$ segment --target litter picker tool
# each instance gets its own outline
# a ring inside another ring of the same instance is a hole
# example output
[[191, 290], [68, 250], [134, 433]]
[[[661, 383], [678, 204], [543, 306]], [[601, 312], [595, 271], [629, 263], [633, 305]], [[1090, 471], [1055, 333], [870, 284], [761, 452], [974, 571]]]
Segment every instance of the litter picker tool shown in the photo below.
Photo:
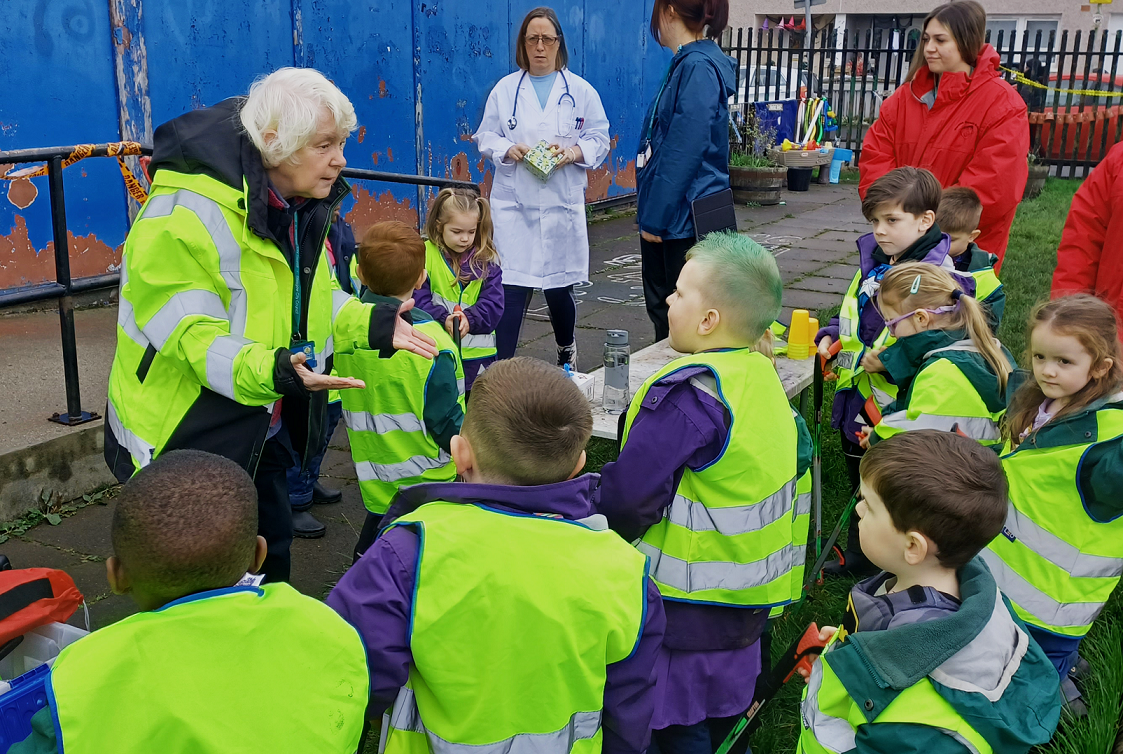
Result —
[[716, 754], [729, 754], [740, 738], [753, 732], [760, 725], [759, 714], [766, 703], [770, 701], [785, 683], [802, 668], [809, 673], [816, 658], [821, 654], [826, 643], [819, 638], [819, 627], [813, 622], [805, 630], [786, 650], [767, 677], [757, 679], [753, 701], [749, 708], [742, 716], [718, 749]]
[[[816, 557], [820, 557], [822, 550], [822, 494], [821, 471], [824, 388], [824, 382], [828, 379], [834, 379], [835, 375], [829, 369], [829, 360], [818, 356], [818, 368], [813, 370], [814, 435], [813, 439], [812, 478]], [[836, 340], [828, 350], [832, 359], [841, 349], [841, 340]]]
[[460, 319], [464, 317], [463, 311], [461, 305], [457, 304], [453, 310], [453, 320], [452, 335], [454, 343], [457, 349], [458, 355], [462, 362], [462, 338], [460, 330]]

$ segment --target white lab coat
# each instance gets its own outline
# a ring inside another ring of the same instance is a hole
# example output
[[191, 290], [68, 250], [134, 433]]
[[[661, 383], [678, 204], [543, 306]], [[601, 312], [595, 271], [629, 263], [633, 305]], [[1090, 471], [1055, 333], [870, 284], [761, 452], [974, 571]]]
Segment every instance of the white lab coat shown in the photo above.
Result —
[[[472, 137], [482, 155], [494, 163], [495, 171], [490, 197], [496, 246], [500, 255], [504, 284], [548, 289], [559, 288], [589, 280], [589, 247], [585, 208], [586, 170], [599, 168], [610, 150], [609, 123], [598, 93], [588, 82], [567, 70], [558, 73], [544, 110], [541, 106], [529, 74], [519, 83], [523, 73], [521, 69], [501, 79], [489, 95], [481, 125]], [[535, 145], [541, 140], [564, 147], [579, 145], [583, 153], [583, 161], [556, 170], [545, 184], [522, 165], [507, 159], [506, 152], [516, 143]], [[520, 88], [518, 97], [517, 124], [513, 130], [508, 128], [514, 105], [516, 88]], [[572, 120], [569, 136], [562, 136], [559, 120], [568, 114]], [[558, 107], [566, 89], [566, 79], [575, 105], [571, 107], [568, 99]], [[585, 119], [579, 130], [576, 126], [577, 117]]]

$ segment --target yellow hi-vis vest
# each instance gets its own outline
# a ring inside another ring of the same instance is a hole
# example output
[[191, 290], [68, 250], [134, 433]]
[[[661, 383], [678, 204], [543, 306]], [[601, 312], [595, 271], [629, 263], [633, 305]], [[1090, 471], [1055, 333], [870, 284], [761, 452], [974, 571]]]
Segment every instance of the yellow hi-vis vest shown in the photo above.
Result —
[[[452, 313], [455, 306], [460, 305], [463, 309], [472, 306], [478, 302], [482, 290], [483, 280], [479, 277], [465, 284], [457, 279], [448, 262], [434, 242], [426, 240], [426, 266], [433, 300]], [[471, 334], [464, 336], [461, 343], [462, 356], [465, 361], [496, 356], [496, 336], [493, 332], [486, 334]]]
[[[406, 351], [398, 351], [386, 360], [370, 350], [336, 357], [336, 370], [340, 375], [365, 380], [366, 390], [342, 390], [343, 414], [363, 501], [368, 510], [377, 514], [385, 514], [399, 487], [425, 482], [453, 482], [456, 477], [456, 469], [450, 455], [439, 447], [425, 426], [424, 415], [429, 379], [442, 356], [430, 360]], [[441, 354], [454, 360], [461, 408], [464, 409], [464, 372], [453, 342], [441, 324], [429, 320], [415, 323], [415, 328], [433, 338]]]
[[888, 380], [884, 372], [868, 373], [859, 365], [866, 350], [890, 345], [896, 341], [884, 327], [872, 346], [868, 347], [859, 339], [860, 317], [858, 302], [858, 291], [863, 278], [860, 268], [856, 273], [844, 297], [839, 314], [839, 337], [842, 347], [836, 359], [835, 371], [838, 377], [835, 390], [840, 390], [855, 387], [865, 399], [873, 395], [879, 407], [883, 409], [895, 400], [898, 387]]
[[[144, 467], [161, 452], [205, 389], [248, 407], [261, 407], [258, 431], [263, 442], [269, 421], [266, 411], [280, 396], [273, 388], [274, 352], [291, 344], [294, 279], [290, 265], [276, 244], [253, 233], [247, 223], [248, 186], [239, 191], [209, 176], [161, 170], [156, 173], [149, 198], [127, 236], [121, 269], [116, 351], [109, 380], [106, 422], [119, 444], [131, 454], [136, 470]], [[338, 288], [325, 252], [319, 255], [307, 304], [307, 337], [316, 343], [317, 372], [323, 371], [330, 356], [369, 347], [370, 307]]]
[[1123, 434], [1123, 403], [1113, 403], [1095, 412], [1096, 432], [1088, 441], [1053, 447], [1034, 447], [1031, 437], [1012, 452], [1008, 443], [1001, 460], [1008, 480], [1010, 504], [1005, 528], [981, 553], [1003, 593], [1007, 595], [1019, 617], [1028, 624], [1067, 637], [1085, 636], [1123, 575], [1123, 517], [1101, 523], [1089, 517], [1076, 482], [1081, 463], [1099, 444], [1118, 443]]
[[538, 754], [598, 754], [601, 750], [601, 723], [607, 666], [628, 658], [639, 644], [647, 599], [646, 558], [611, 531], [596, 531], [576, 522], [543, 516], [511, 514], [475, 505], [432, 502], [395, 522], [417, 531], [420, 545], [412, 616], [410, 681], [400, 692], [388, 719], [384, 741], [386, 754], [503, 754], [532, 751]]
[[[685, 469], [671, 505], [664, 512], [664, 519], [647, 530], [637, 547], [652, 559], [651, 576], [666, 599], [756, 608], [787, 604], [793, 600], [792, 571], [803, 562], [805, 546], [797, 546], [793, 540], [793, 509], [797, 494], [797, 430], [792, 410], [775, 369], [767, 357], [747, 349], [695, 353], [671, 362], [646, 381], [634, 397], [627, 414], [622, 443], [626, 444], [630, 428], [646, 399], [651, 386], [673, 372], [690, 367], [705, 367], [716, 377], [716, 396], [726, 407], [732, 417], [726, 447], [716, 460], [702, 469]], [[691, 383], [703, 390], [710, 389], [696, 378]]]
[[358, 747], [370, 691], [365, 649], [357, 631], [322, 602], [302, 595], [286, 584], [268, 584], [262, 587], [235, 587], [205, 592], [176, 600], [155, 611], [138, 613], [97, 631], [62, 650], [50, 673], [48, 682], [61, 750], [71, 754], [198, 754], [202, 752], [314, 752], [318, 754], [353, 754]]
[[994, 751], [985, 738], [971, 726], [955, 708], [936, 691], [928, 677], [903, 690], [875, 719], [869, 720], [861, 704], [851, 696], [831, 666], [829, 652], [838, 639], [838, 633], [830, 641], [821, 657], [814, 663], [801, 706], [802, 728], [796, 754], [836, 754], [855, 750], [857, 730], [863, 725], [910, 724], [934, 727], [963, 744], [966, 751], [988, 754]]

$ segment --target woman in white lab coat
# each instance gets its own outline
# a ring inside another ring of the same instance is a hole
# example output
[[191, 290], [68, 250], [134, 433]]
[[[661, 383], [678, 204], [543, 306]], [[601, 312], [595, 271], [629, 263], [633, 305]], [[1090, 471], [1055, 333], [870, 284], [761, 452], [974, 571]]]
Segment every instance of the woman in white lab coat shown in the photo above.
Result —
[[[499, 359], [513, 356], [524, 316], [535, 288], [544, 290], [558, 349], [558, 364], [577, 368], [575, 284], [589, 280], [589, 250], [585, 208], [586, 170], [599, 167], [610, 150], [609, 124], [599, 95], [591, 85], [567, 69], [567, 46], [555, 11], [541, 6], [526, 14], [516, 42], [516, 60], [520, 69], [500, 80], [489, 95], [481, 125], [473, 137], [482, 155], [493, 163], [495, 171], [490, 197], [496, 245], [501, 258], [505, 296], [504, 314], [496, 332]], [[521, 159], [541, 140], [552, 146], [562, 160], [545, 183], [528, 171]]]

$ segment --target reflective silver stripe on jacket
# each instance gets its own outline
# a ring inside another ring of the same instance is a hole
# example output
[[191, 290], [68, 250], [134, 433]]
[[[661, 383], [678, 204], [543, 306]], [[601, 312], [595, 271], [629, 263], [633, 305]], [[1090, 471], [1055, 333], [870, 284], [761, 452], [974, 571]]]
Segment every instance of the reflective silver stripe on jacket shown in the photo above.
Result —
[[431, 296], [434, 302], [445, 308], [451, 314], [456, 306], [460, 303], [456, 301], [450, 301], [431, 289]]
[[790, 544], [762, 559], [748, 563], [712, 562], [689, 562], [666, 554], [651, 544], [641, 541], [636, 546], [651, 558], [651, 575], [656, 581], [683, 592], [689, 593], [713, 589], [736, 591], [747, 590], [769, 583], [791, 571], [799, 559], [804, 555], [803, 548]]
[[379, 481], [389, 483], [420, 476], [426, 471], [439, 469], [451, 462], [451, 456], [442, 449], [436, 459], [423, 456], [415, 456], [404, 461], [390, 464], [379, 464], [369, 461], [356, 463], [356, 471], [359, 481]]
[[759, 502], [748, 505], [728, 507], [707, 507], [680, 494], [676, 494], [666, 514], [670, 522], [694, 532], [716, 531], [726, 536], [732, 536], [757, 531], [781, 519], [790, 517], [795, 495], [796, 481], [792, 480], [776, 492]]
[[237, 356], [243, 347], [252, 343], [247, 339], [237, 335], [226, 335], [214, 338], [206, 351], [206, 375], [207, 383], [212, 390], [232, 400], [236, 400], [235, 396], [234, 375], [234, 363]]
[[1091, 625], [1104, 607], [1104, 603], [1100, 602], [1060, 603], [1031, 584], [1023, 577], [1011, 568], [994, 552], [987, 548], [980, 552], [1002, 592], [1045, 625], [1067, 628], [1082, 628]]
[[377, 434], [385, 434], [392, 431], [415, 432], [425, 432], [425, 426], [421, 419], [411, 413], [397, 414], [373, 414], [366, 412], [343, 410], [343, 417], [348, 427], [354, 431], [371, 432]]
[[493, 332], [489, 334], [470, 334], [462, 338], [462, 348], [493, 349], [496, 347], [496, 336]]
[[220, 265], [220, 273], [230, 293], [230, 305], [225, 319], [229, 319], [231, 334], [244, 335], [247, 315], [246, 293], [240, 276], [242, 248], [235, 239], [219, 204], [206, 196], [181, 188], [174, 193], [154, 196], [149, 199], [139, 220], [170, 216], [177, 206], [190, 211], [195, 214], [208, 233], [218, 253]]
[[425, 734], [432, 754], [568, 754], [577, 741], [592, 739], [600, 732], [602, 711], [575, 712], [569, 722], [559, 730], [546, 733], [520, 734], [493, 743], [483, 744], [461, 744], [448, 741], [426, 729], [420, 715], [413, 690], [404, 687], [400, 690], [394, 705], [390, 720], [391, 738], [394, 730]]
[[1078, 548], [1040, 526], [1029, 517], [1010, 504], [1003, 534], [1013, 537], [1031, 550], [1076, 578], [1111, 578], [1123, 575], [1123, 559], [1082, 553]]
[[951, 432], [956, 427], [970, 438], [979, 441], [996, 441], [1001, 438], [998, 424], [989, 418], [980, 417], [947, 416], [921, 413], [916, 419], [909, 419], [907, 410], [890, 413], [884, 416], [881, 423], [888, 427], [904, 430], [934, 429]]
[[810, 515], [813, 501], [813, 497], [811, 492], [797, 494], [795, 504], [795, 517]]
[[140, 329], [157, 350], [162, 350], [164, 346], [175, 330], [185, 318], [193, 316], [206, 316], [217, 320], [226, 321], [227, 313], [218, 294], [212, 291], [198, 289], [180, 290], [172, 296]]
[[342, 290], [333, 288], [332, 291], [332, 321], [334, 322], [342, 306], [348, 302], [352, 297], [351, 295]]
[[107, 403], [106, 419], [117, 442], [130, 453], [138, 469], [146, 466], [151, 462], [154, 446], [147, 442], [125, 427], [118, 415], [111, 397]]
[[820, 709], [817, 697], [821, 690], [823, 681], [823, 660], [813, 663], [806, 696], [801, 705], [801, 710], [804, 726], [810, 730], [819, 744], [830, 751], [839, 753], [849, 751], [855, 748], [855, 730], [847, 720], [826, 714]]
[[135, 314], [132, 304], [124, 295], [124, 289], [128, 281], [128, 273], [127, 264], [122, 264], [120, 269], [118, 322], [128, 337], [143, 349], [147, 349], [150, 342], [136, 323]]

